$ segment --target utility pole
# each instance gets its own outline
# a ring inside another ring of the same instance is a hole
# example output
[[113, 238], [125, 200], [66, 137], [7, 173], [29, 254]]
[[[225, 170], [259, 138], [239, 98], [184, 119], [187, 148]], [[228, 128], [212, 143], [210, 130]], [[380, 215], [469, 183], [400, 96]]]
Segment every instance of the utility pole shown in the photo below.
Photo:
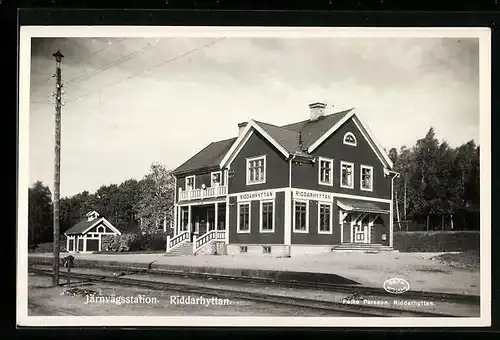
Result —
[[59, 286], [59, 274], [60, 230], [60, 213], [59, 209], [60, 191], [60, 161], [61, 139], [61, 101], [62, 89], [60, 64], [63, 57], [62, 53], [59, 50], [52, 55], [56, 61], [56, 71], [55, 76], [56, 80], [55, 105], [55, 149], [54, 186], [53, 213], [53, 282], [53, 286]]

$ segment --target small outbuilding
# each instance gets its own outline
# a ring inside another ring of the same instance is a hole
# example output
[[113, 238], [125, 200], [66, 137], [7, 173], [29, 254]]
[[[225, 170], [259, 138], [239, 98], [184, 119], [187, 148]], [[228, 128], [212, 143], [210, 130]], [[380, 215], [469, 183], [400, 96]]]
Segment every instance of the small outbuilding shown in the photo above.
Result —
[[121, 232], [112, 225], [106, 218], [102, 217], [95, 211], [88, 212], [85, 218], [80, 221], [64, 233], [67, 238], [67, 245], [66, 245], [68, 252], [88, 252], [101, 251], [102, 237], [106, 235], [121, 235]]

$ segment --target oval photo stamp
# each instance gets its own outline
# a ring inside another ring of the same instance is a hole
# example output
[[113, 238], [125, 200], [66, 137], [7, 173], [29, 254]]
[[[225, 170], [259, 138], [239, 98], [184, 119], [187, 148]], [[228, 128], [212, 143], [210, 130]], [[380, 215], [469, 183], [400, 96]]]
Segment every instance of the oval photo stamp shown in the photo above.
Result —
[[400, 278], [393, 278], [386, 280], [383, 285], [383, 287], [387, 292], [395, 294], [401, 294], [406, 292], [410, 290], [410, 286], [409, 282], [404, 279]]

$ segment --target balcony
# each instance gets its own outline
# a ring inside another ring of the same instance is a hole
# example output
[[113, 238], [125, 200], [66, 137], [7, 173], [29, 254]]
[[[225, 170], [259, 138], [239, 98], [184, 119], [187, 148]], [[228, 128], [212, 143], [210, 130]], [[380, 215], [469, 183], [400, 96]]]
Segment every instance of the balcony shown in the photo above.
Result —
[[227, 186], [225, 185], [223, 186], [208, 187], [203, 189], [186, 190], [182, 190], [182, 188], [179, 188], [179, 201], [197, 200], [201, 199], [219, 197], [227, 195]]

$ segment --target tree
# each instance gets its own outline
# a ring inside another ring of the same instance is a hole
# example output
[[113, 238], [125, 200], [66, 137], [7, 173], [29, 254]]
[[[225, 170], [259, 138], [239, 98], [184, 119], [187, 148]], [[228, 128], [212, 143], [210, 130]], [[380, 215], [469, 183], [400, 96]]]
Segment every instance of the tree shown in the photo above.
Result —
[[150, 168], [150, 172], [143, 179], [140, 183], [139, 217], [141, 220], [141, 228], [144, 233], [156, 233], [158, 229], [164, 225], [169, 225], [173, 215], [174, 193], [175, 188], [174, 179], [170, 171], [165, 168], [162, 164], [157, 163], [153, 163]]
[[52, 224], [53, 220], [52, 207], [52, 198], [50, 190], [47, 186], [43, 185], [42, 181], [38, 181], [29, 189], [28, 204], [29, 202], [28, 213], [28, 221], [29, 245], [33, 246], [40, 243], [53, 241], [53, 228]]

